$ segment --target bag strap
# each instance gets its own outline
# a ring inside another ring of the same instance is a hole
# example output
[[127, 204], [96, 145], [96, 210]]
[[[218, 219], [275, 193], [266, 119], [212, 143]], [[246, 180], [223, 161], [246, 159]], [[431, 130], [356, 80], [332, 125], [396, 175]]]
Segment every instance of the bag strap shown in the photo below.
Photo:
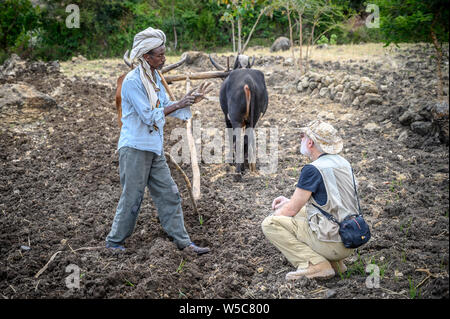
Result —
[[356, 186], [355, 177], [353, 171], [353, 170], [351, 167], [353, 181], [355, 193], [357, 199], [358, 209], [359, 215], [362, 216], [362, 212], [361, 211], [359, 198]]
[[334, 222], [339, 225], [340, 223], [330, 214], [326, 212], [322, 209], [316, 205], [312, 203], [311, 204], [315, 207], [326, 217], [333, 222]]
[[[362, 212], [361, 211], [359, 198], [356, 186], [355, 178], [352, 167], [351, 169], [353, 182], [355, 193], [357, 199], [358, 209], [359, 215], [362, 216]], [[340, 223], [330, 214], [326, 212], [315, 204], [311, 203], [314, 207], [315, 207], [326, 217], [330, 220], [334, 222], [339, 225]]]

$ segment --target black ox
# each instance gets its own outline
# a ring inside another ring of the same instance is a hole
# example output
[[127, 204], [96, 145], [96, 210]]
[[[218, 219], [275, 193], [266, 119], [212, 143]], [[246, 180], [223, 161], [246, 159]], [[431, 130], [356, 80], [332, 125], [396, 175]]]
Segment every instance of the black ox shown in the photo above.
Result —
[[[264, 75], [261, 71], [255, 69], [251, 69], [254, 63], [254, 57], [251, 63], [248, 56], [238, 55], [234, 64], [233, 69], [221, 85], [220, 94], [220, 103], [225, 119], [230, 146], [233, 145], [228, 155], [227, 162], [234, 158], [236, 165], [236, 173], [241, 174], [244, 172], [246, 163], [248, 163], [251, 171], [256, 171], [256, 153], [254, 129], [259, 119], [266, 112], [268, 105], [268, 95]], [[223, 71], [225, 68], [221, 66], [210, 57], [211, 63], [218, 69]], [[242, 137], [244, 134], [244, 145], [242, 146]], [[244, 153], [242, 158], [242, 148]]]

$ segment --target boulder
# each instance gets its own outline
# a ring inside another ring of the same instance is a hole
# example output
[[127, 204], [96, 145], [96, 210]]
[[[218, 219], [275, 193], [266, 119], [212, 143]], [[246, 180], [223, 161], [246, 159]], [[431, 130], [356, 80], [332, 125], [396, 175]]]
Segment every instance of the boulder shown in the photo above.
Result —
[[447, 101], [442, 102], [437, 102], [432, 104], [431, 109], [431, 113], [434, 121], [439, 128], [439, 136], [442, 143], [449, 144], [449, 105]]
[[288, 57], [288, 59], [287, 57], [283, 63], [283, 66], [292, 66], [294, 65], [294, 61], [292, 57]]
[[270, 49], [271, 52], [284, 51], [288, 50], [290, 47], [290, 41], [288, 38], [284, 37], [280, 37], [275, 40]]
[[429, 135], [433, 133], [433, 122], [417, 121], [410, 124], [412, 125], [410, 126], [412, 131], [422, 136], [424, 136]]
[[366, 107], [374, 105], [381, 105], [383, 101], [382, 97], [380, 95], [373, 93], [366, 93], [363, 97], [361, 104], [362, 107]]
[[[342, 94], [342, 98], [340, 99], [341, 103], [347, 106], [350, 106], [354, 99], [354, 95], [352, 91], [348, 89], [346, 89]], [[341, 93], [340, 91], [339, 93]]]
[[20, 57], [16, 54], [12, 54], [10, 58], [6, 60], [2, 66], [0, 68], [0, 77], [14, 77], [23, 72], [26, 68], [26, 61], [20, 59]]
[[371, 122], [373, 123], [369, 123], [364, 126], [364, 129], [371, 132], [377, 132], [381, 131], [381, 127], [375, 123]]
[[321, 81], [322, 75], [319, 74], [314, 72], [310, 72], [306, 75], [308, 76], [310, 81], [319, 82]]
[[359, 97], [357, 96], [353, 101], [351, 105], [354, 107], [359, 107], [360, 101]]
[[[211, 63], [207, 54], [203, 52], [197, 51], [187, 51], [182, 54], [182, 58], [186, 56], [186, 65], [190, 65], [198, 67], [205, 67], [209, 65], [211, 65]], [[230, 59], [230, 64], [234, 62], [234, 60]]]
[[401, 142], [406, 142], [408, 139], [408, 132], [409, 131], [405, 130], [401, 132], [398, 138], [398, 141]]
[[372, 93], [378, 93], [378, 88], [375, 82], [374, 82], [370, 79], [367, 77], [362, 77], [360, 80], [360, 85], [359, 89], [361, 90], [361, 94]]
[[326, 97], [330, 96], [329, 95], [329, 89], [325, 87], [321, 88], [319, 92], [319, 96], [323, 98]]
[[304, 77], [301, 79], [302, 80], [298, 82], [297, 89], [298, 92], [302, 92], [306, 90], [309, 86], [308, 78]]
[[322, 83], [326, 86], [328, 87], [333, 81], [332, 81], [331, 77], [329, 77], [328, 75], [322, 78]]
[[345, 87], [341, 84], [337, 85], [335, 88], [336, 92], [343, 92], [344, 88]]
[[8, 84], [0, 85], [0, 113], [7, 109], [15, 108], [22, 111], [29, 112], [38, 112], [43, 109], [47, 109], [58, 106], [56, 102], [52, 97], [38, 91], [33, 87], [27, 84], [23, 83], [16, 83], [12, 84]]
[[315, 82], [311, 82], [309, 83], [309, 87], [312, 91], [313, 90], [317, 88], [317, 83]]

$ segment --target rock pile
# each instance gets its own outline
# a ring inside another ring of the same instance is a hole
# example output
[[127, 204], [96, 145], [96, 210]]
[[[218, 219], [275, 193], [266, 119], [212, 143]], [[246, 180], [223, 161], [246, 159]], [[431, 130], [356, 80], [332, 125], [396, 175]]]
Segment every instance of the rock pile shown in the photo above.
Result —
[[3, 114], [12, 111], [14, 114], [17, 109], [29, 113], [35, 111], [39, 112], [39, 109], [47, 109], [58, 106], [53, 98], [45, 94], [38, 91], [33, 87], [25, 83], [8, 83], [0, 86], [0, 109]]
[[360, 77], [356, 75], [340, 74], [323, 75], [315, 72], [308, 72], [300, 78], [297, 84], [297, 91], [301, 93], [305, 93], [315, 97], [328, 98], [334, 101], [343, 103], [345, 105], [357, 108], [364, 108], [376, 105], [380, 105], [384, 102], [382, 96], [379, 94], [381, 90], [378, 87], [375, 82], [367, 77]]
[[40, 61], [36, 61], [30, 62], [22, 60], [17, 54], [12, 54], [10, 58], [6, 60], [2, 66], [0, 66], [0, 81], [3, 82], [17, 79], [19, 77], [25, 73], [44, 73], [48, 74], [53, 73], [60, 73], [60, 65], [58, 61], [46, 62]]
[[[384, 105], [388, 107], [395, 107], [396, 101], [391, 99], [387, 85], [379, 84], [366, 76], [350, 75], [345, 73], [339, 74], [329, 74], [325, 75], [314, 72], [309, 72], [298, 79], [297, 86], [297, 91], [304, 94], [308, 94], [312, 97], [328, 98], [334, 101], [356, 108], [369, 108]], [[410, 97], [407, 109], [402, 110], [398, 115], [391, 113], [399, 123], [408, 127], [414, 132], [423, 137], [437, 137], [442, 143], [449, 144], [449, 107], [448, 102], [440, 102], [433, 100], [425, 102], [421, 99]]]
[[48, 62], [37, 61], [31, 62], [21, 60], [18, 55], [12, 54], [10, 58], [6, 60], [4, 64], [0, 66], [0, 118], [7, 116], [15, 115], [23, 113], [29, 114], [34, 113], [39, 113], [43, 110], [48, 110], [57, 106], [55, 99], [51, 96], [42, 92], [31, 84], [22, 81], [28, 76], [38, 79], [35, 81], [41, 81], [41, 75], [45, 74], [60, 73], [60, 67], [58, 61]]

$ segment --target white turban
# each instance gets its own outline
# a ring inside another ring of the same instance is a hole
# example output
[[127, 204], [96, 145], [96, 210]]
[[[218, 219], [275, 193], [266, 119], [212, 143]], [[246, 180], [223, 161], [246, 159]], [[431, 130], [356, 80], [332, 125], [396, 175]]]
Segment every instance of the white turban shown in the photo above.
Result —
[[140, 58], [144, 54], [151, 50], [156, 48], [166, 43], [166, 37], [163, 31], [150, 27], [142, 31], [135, 35], [133, 43], [133, 47], [129, 58], [133, 61], [136, 58]]
[[143, 58], [143, 55], [151, 50], [156, 48], [166, 43], [166, 37], [163, 31], [150, 27], [135, 35], [133, 43], [133, 47], [130, 55], [130, 59], [133, 63], [134, 58], [139, 60], [139, 65], [140, 77], [143, 83], [147, 93], [152, 110], [155, 109], [158, 99], [156, 91], [160, 91], [156, 84], [153, 78], [150, 66], [147, 61]]

